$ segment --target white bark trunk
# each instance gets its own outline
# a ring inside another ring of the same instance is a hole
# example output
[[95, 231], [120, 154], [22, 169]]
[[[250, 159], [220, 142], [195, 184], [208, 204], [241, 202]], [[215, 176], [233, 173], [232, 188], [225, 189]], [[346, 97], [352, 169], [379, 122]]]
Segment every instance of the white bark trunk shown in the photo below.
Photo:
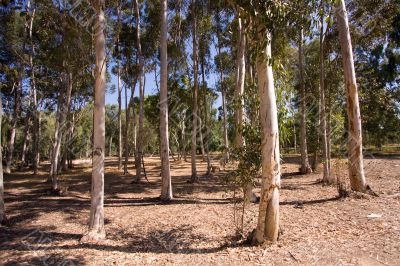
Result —
[[[257, 243], [262, 243], [266, 241], [276, 242], [278, 238], [279, 224], [279, 201], [280, 179], [280, 157], [279, 144], [278, 123], [276, 101], [272, 68], [265, 58], [260, 55], [257, 59], [258, 86], [260, 101], [260, 114], [262, 133], [261, 151], [262, 153], [262, 175], [261, 196], [260, 200], [258, 222], [256, 232], [253, 241]], [[271, 58], [271, 34], [266, 34], [269, 41], [265, 50], [267, 58]]]
[[121, 79], [120, 58], [119, 59], [120, 53], [120, 49], [119, 38], [121, 23], [121, 8], [119, 4], [117, 10], [118, 16], [118, 22], [117, 43], [118, 52], [117, 57], [118, 55], [117, 62], [117, 79], [118, 101], [118, 169], [120, 170], [122, 167], [122, 120], [121, 116], [122, 96]]
[[198, 179], [196, 165], [197, 133], [197, 122], [198, 118], [197, 114], [198, 108], [198, 53], [197, 27], [197, 18], [196, 14], [195, 1], [192, 1], [192, 11], [193, 19], [192, 28], [193, 50], [193, 62], [194, 80], [193, 93], [192, 97], [193, 99], [192, 122], [192, 126], [191, 149], [191, 166], [192, 170], [191, 181], [194, 182], [198, 182]]
[[324, 25], [324, 17], [325, 16], [321, 15], [320, 28], [320, 108], [321, 112], [320, 121], [321, 122], [320, 127], [320, 131], [322, 142], [322, 153], [324, 170], [323, 175], [323, 182], [327, 184], [331, 184], [335, 181], [331, 177], [330, 172], [328, 160], [329, 160], [328, 151], [327, 131], [326, 118], [327, 118], [326, 113], [325, 90], [325, 74], [324, 51], [324, 29], [323, 31]]
[[136, 158], [135, 162], [136, 174], [136, 182], [140, 182], [142, 169], [142, 163], [141, 165], [142, 157], [142, 151], [143, 133], [144, 111], [144, 80], [143, 82], [144, 76], [144, 62], [142, 54], [141, 43], [140, 12], [138, 1], [139, 0], [134, 1], [135, 4], [136, 24], [136, 31], [137, 51], [137, 55], [139, 59], [139, 95], [140, 99], [139, 108], [139, 123], [138, 137], [136, 143]]
[[303, 29], [301, 29], [300, 33], [299, 48], [298, 46], [299, 52], [299, 65], [300, 77], [299, 75], [300, 81], [300, 114], [301, 118], [300, 133], [300, 137], [301, 159], [301, 173], [306, 174], [313, 172], [309, 163], [307, 147], [307, 143], [306, 120], [306, 105], [305, 100], [306, 102], [305, 96], [306, 98], [304, 79], [304, 64], [303, 43], [304, 39], [303, 34]]
[[338, 22], [339, 37], [342, 54], [344, 73], [345, 84], [347, 97], [347, 106], [349, 138], [348, 140], [349, 174], [352, 189], [356, 191], [365, 192], [367, 188], [364, 170], [362, 149], [362, 132], [361, 117], [359, 103], [358, 91], [355, 72], [351, 39], [346, 8], [344, 0], [337, 1], [336, 10], [337, 24]]
[[84, 242], [97, 241], [105, 238], [104, 219], [104, 168], [105, 146], [105, 97], [106, 75], [106, 56], [105, 51], [106, 47], [104, 31], [105, 24], [105, 20], [102, 1], [98, 0], [96, 4], [97, 18], [95, 27], [96, 67], [96, 74], [94, 99], [93, 122], [94, 135], [93, 138], [93, 151], [92, 174], [91, 199], [91, 205], [89, 227], [89, 231], [82, 239]]
[[167, 46], [167, 40], [168, 36], [167, 27], [167, 0], [161, 0], [161, 38], [160, 42], [161, 46], [160, 55], [160, 140], [161, 162], [161, 174], [162, 178], [161, 199], [164, 200], [169, 200], [173, 199], [171, 178], [170, 172], [169, 149], [168, 115], [168, 83], [167, 85], [168, 77], [168, 69]]
[[242, 19], [239, 14], [238, 19], [238, 34], [239, 38], [237, 55], [237, 59], [236, 68], [237, 66], [236, 75], [236, 82], [235, 95], [235, 99], [239, 105], [235, 110], [235, 144], [238, 149], [244, 145], [243, 137], [240, 130], [243, 124], [243, 118], [244, 112], [243, 110], [244, 106], [243, 95], [244, 91], [245, 73], [245, 52], [246, 40], [245, 35], [244, 28], [242, 24]]

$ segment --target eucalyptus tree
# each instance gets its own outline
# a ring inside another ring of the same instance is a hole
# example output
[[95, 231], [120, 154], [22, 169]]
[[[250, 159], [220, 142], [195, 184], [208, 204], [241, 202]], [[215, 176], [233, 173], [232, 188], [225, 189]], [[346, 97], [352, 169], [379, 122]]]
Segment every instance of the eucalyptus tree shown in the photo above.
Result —
[[364, 192], [367, 190], [367, 186], [364, 172], [362, 140], [362, 130], [360, 108], [358, 90], [356, 79], [353, 55], [351, 39], [347, 12], [344, 0], [339, 0], [336, 5], [336, 17], [338, 25], [339, 37], [342, 55], [344, 73], [345, 85], [347, 97], [348, 132], [348, 156], [349, 160], [348, 167], [349, 175], [352, 189], [356, 191]]
[[136, 23], [136, 44], [138, 64], [139, 71], [138, 75], [139, 83], [139, 93], [140, 97], [139, 108], [139, 125], [138, 136], [136, 144], [135, 162], [136, 174], [136, 182], [139, 182], [141, 177], [142, 167], [141, 163], [142, 161], [142, 148], [143, 136], [144, 106], [144, 66], [145, 68], [144, 61], [142, 52], [141, 35], [141, 21], [140, 8], [138, 0], [134, 0], [134, 4]]
[[304, 57], [304, 47], [305, 37], [304, 35], [309, 33], [311, 26], [311, 13], [313, 10], [313, 1], [294, 1], [289, 5], [290, 9], [290, 14], [287, 19], [294, 25], [294, 28], [292, 29], [294, 37], [298, 44], [298, 58], [299, 84], [299, 93], [300, 115], [300, 141], [301, 163], [301, 173], [306, 174], [312, 172], [308, 157], [307, 136], [307, 121], [306, 110], [307, 106], [306, 102], [307, 98], [305, 84], [304, 68], [305, 64]]
[[93, 121], [93, 151], [92, 174], [91, 197], [91, 204], [89, 224], [89, 231], [82, 237], [81, 241], [86, 242], [97, 241], [105, 238], [104, 219], [104, 169], [105, 147], [105, 98], [106, 76], [106, 44], [104, 30], [105, 26], [104, 1], [100, 0], [96, 0], [93, 4], [96, 11], [96, 22], [94, 27], [96, 63], [95, 70], [95, 85], [94, 98]]
[[198, 0], [192, 0], [190, 8], [190, 12], [192, 25], [192, 43], [193, 51], [192, 55], [193, 61], [193, 89], [192, 98], [193, 102], [192, 109], [192, 125], [191, 148], [191, 182], [198, 182], [199, 179], [197, 173], [196, 161], [197, 139], [197, 135], [198, 127], [197, 129], [198, 119], [198, 45], [199, 41], [198, 30], [198, 18], [197, 14], [199, 6]]
[[228, 16], [220, 6], [217, 6], [215, 13], [215, 34], [217, 38], [217, 54], [214, 59], [216, 69], [219, 73], [219, 89], [221, 93], [222, 109], [223, 128], [224, 146], [224, 150], [226, 158], [229, 159], [229, 150], [228, 127], [227, 121], [226, 94], [226, 83], [224, 79], [232, 70], [229, 66], [232, 65], [228, 53], [222, 50], [224, 45], [223, 34], [226, 30]]
[[245, 24], [245, 20], [239, 9], [236, 10], [237, 26], [237, 44], [236, 73], [235, 100], [238, 106], [235, 109], [235, 144], [238, 149], [244, 145], [242, 133], [241, 132], [243, 124], [244, 114], [244, 103], [243, 99], [245, 82], [246, 67], [246, 63], [245, 59], [246, 55], [246, 39]]
[[262, 182], [257, 227], [252, 240], [256, 243], [262, 243], [266, 241], [277, 241], [279, 228], [279, 208], [280, 168], [279, 133], [277, 108], [272, 66], [273, 58], [271, 52], [272, 31], [282, 20], [287, 5], [281, 1], [258, 1], [254, 2], [244, 1], [236, 2], [242, 10], [246, 12], [247, 17], [252, 20], [251, 41], [251, 45], [256, 53], [257, 84], [260, 100], [261, 149]]
[[332, 184], [334, 181], [331, 175], [330, 170], [330, 156], [328, 146], [327, 124], [326, 101], [325, 97], [326, 93], [325, 80], [325, 58], [324, 53], [325, 37], [330, 25], [328, 23], [326, 31], [324, 28], [325, 19], [324, 15], [326, 11], [324, 0], [321, 0], [319, 10], [320, 19], [319, 26], [320, 27], [319, 46], [320, 46], [319, 53], [320, 83], [320, 93], [319, 91], [320, 99], [320, 135], [322, 142], [322, 156], [324, 169], [323, 174], [323, 179], [324, 183], [328, 184]]
[[160, 124], [160, 145], [161, 167], [162, 184], [161, 195], [161, 199], [166, 200], [170, 200], [173, 198], [172, 189], [171, 176], [170, 172], [169, 151], [168, 117], [168, 64], [167, 49], [168, 35], [167, 4], [167, 0], [163, 0], [161, 3], [161, 10], [160, 14], [161, 20], [161, 38], [160, 42], [161, 46], [160, 55]]
[[17, 127], [21, 114], [21, 104], [26, 62], [25, 53], [26, 44], [27, 40], [26, 35], [26, 25], [29, 20], [27, 16], [21, 15], [25, 12], [12, 3], [9, 3], [2, 12], [4, 12], [4, 22], [5, 28], [10, 29], [2, 33], [4, 40], [5, 49], [2, 51], [7, 51], [15, 67], [13, 67], [15, 74], [14, 84], [12, 93], [13, 95], [13, 108], [9, 138], [7, 146], [6, 162], [5, 173], [10, 173], [14, 158], [14, 153], [16, 137]]

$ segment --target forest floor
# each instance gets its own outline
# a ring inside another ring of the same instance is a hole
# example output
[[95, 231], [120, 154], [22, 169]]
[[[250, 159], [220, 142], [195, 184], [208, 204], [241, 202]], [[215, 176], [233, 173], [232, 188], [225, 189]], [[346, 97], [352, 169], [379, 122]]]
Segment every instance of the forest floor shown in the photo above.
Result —
[[[105, 217], [107, 240], [97, 244], [80, 244], [79, 240], [87, 228], [90, 205], [90, 184], [91, 168], [90, 161], [76, 161], [74, 168], [60, 177], [63, 186], [68, 187], [68, 195], [61, 197], [49, 195], [46, 181], [48, 165], [44, 165], [39, 175], [34, 177], [30, 172], [18, 172], [5, 176], [5, 196], [9, 225], [0, 227], [0, 265], [166, 265], [178, 264], [187, 265], [285, 265], [290, 264], [311, 265], [400, 265], [400, 155], [365, 160], [366, 175], [369, 185], [380, 197], [354, 195], [343, 199], [337, 197], [338, 193], [335, 186], [322, 186], [318, 181], [321, 177], [321, 173], [298, 175], [298, 158], [284, 157], [281, 197], [281, 228], [283, 233], [277, 244], [255, 247], [247, 245], [236, 237], [234, 215], [235, 201], [233, 189], [220, 181], [224, 171], [210, 177], [202, 176], [200, 184], [190, 184], [190, 162], [172, 162], [173, 190], [176, 199], [168, 205], [157, 200], [160, 193], [160, 161], [155, 158], [145, 158], [148, 179], [139, 184], [132, 184], [134, 169], [129, 169], [130, 175], [125, 176], [118, 171], [116, 158], [107, 158], [105, 181]], [[256, 225], [258, 204], [250, 204], [246, 211], [244, 231], [247, 235]], [[337, 163], [334, 169], [335, 174], [347, 177], [345, 164]], [[199, 173], [204, 176], [206, 164], [199, 161]]]

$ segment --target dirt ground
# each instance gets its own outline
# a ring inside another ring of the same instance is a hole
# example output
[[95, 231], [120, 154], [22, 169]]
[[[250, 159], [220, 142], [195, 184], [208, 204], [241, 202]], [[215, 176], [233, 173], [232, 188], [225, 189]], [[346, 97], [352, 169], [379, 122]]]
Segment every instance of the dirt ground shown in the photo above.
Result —
[[[107, 240], [98, 244], [80, 244], [79, 239], [86, 231], [90, 205], [90, 161], [77, 161], [74, 169], [61, 177], [63, 186], [68, 187], [68, 196], [56, 197], [47, 194], [45, 165], [39, 176], [33, 176], [27, 171], [5, 176], [5, 197], [9, 226], [0, 228], [0, 265], [170, 265], [174, 264], [191, 265], [285, 265], [289, 264], [314, 265], [400, 265], [400, 156], [387, 158], [367, 159], [365, 163], [367, 180], [371, 187], [380, 196], [338, 198], [336, 187], [326, 187], [317, 182], [322, 174], [298, 175], [297, 158], [284, 157], [281, 196], [281, 228], [283, 232], [277, 244], [258, 247], [248, 246], [235, 237], [234, 207], [235, 201], [232, 189], [220, 182], [223, 171], [212, 178], [201, 178], [201, 183], [193, 185], [187, 182], [190, 176], [190, 162], [172, 162], [173, 189], [176, 199], [168, 205], [157, 200], [160, 192], [159, 160], [155, 158], [145, 158], [149, 182], [145, 180], [140, 184], [132, 184], [134, 169], [129, 169], [131, 175], [123, 176], [116, 166], [116, 158], [107, 158], [105, 181], [105, 208]], [[256, 227], [258, 204], [251, 204], [246, 212], [245, 234]], [[338, 163], [334, 170], [336, 174], [346, 175], [345, 165]], [[204, 175], [206, 164], [199, 161], [200, 174]]]

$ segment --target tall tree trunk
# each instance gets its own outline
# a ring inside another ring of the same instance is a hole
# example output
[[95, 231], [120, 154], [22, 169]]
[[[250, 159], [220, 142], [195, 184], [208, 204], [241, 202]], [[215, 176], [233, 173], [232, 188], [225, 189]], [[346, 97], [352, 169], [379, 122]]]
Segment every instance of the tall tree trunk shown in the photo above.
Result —
[[[224, 83], [224, 77], [222, 65], [223, 63], [222, 61], [219, 62], [220, 66], [220, 80], [222, 105], [223, 119], [223, 128], [224, 144], [224, 148], [226, 159], [229, 160], [229, 142], [228, 138], [227, 121], [226, 99], [226, 93]], [[218, 16], [218, 22], [217, 20], [218, 25], [217, 29], [218, 49], [218, 55], [221, 61], [221, 56], [222, 52], [221, 53], [222, 48], [222, 44], [220, 28], [220, 21]]]
[[121, 116], [122, 96], [121, 79], [120, 58], [120, 41], [119, 37], [121, 24], [121, 8], [120, 3], [118, 3], [117, 12], [118, 19], [117, 46], [117, 79], [118, 101], [118, 169], [121, 170], [122, 166], [122, 120]]
[[[0, 224], [4, 224], [6, 221], [6, 216], [4, 200], [4, 192], [3, 173], [3, 164], [1, 161], [0, 166]], [[2, 161], [2, 136], [1, 131], [2, 133], [2, 122], [3, 110], [1, 93], [0, 91], [0, 158]]]
[[243, 147], [244, 143], [243, 137], [241, 132], [241, 128], [243, 125], [243, 119], [244, 111], [243, 113], [244, 103], [243, 98], [245, 78], [245, 50], [246, 42], [244, 28], [242, 19], [238, 13], [238, 34], [239, 38], [237, 55], [237, 59], [236, 68], [237, 66], [236, 78], [235, 99], [239, 105], [235, 109], [235, 144], [237, 148]]
[[300, 83], [300, 112], [301, 118], [300, 129], [300, 133], [301, 165], [301, 173], [306, 174], [313, 172], [309, 163], [307, 147], [307, 143], [306, 120], [306, 97], [304, 79], [304, 63], [303, 44], [304, 40], [303, 29], [300, 30], [299, 51], [299, 61]]
[[[279, 201], [280, 179], [280, 160], [279, 141], [278, 124], [276, 100], [272, 68], [272, 65], [263, 58], [260, 55], [257, 59], [258, 86], [260, 101], [260, 115], [262, 132], [261, 136], [262, 170], [262, 179], [261, 192], [258, 221], [256, 232], [253, 241], [257, 243], [262, 243], [266, 240], [274, 242], [278, 240], [279, 222]], [[268, 42], [265, 53], [269, 60], [271, 57], [271, 35], [267, 33]]]
[[72, 130], [73, 129], [72, 120], [71, 109], [72, 107], [71, 102], [72, 104], [71, 98], [73, 82], [72, 81], [72, 73], [69, 73], [69, 87], [67, 95], [66, 107], [67, 111], [65, 125], [65, 129], [68, 131], [67, 134], [64, 134], [63, 153], [62, 159], [61, 162], [61, 166], [59, 170], [67, 171], [68, 169], [67, 161], [68, 157], [69, 150], [70, 144], [70, 137], [72, 137], [71, 129]]
[[136, 26], [137, 55], [139, 60], [139, 94], [140, 98], [139, 109], [139, 125], [138, 137], [136, 145], [136, 158], [135, 162], [136, 174], [136, 182], [140, 182], [141, 178], [142, 168], [142, 151], [143, 133], [144, 111], [144, 63], [141, 46], [141, 30], [140, 25], [141, 21], [140, 16], [140, 8], [137, 0], [134, 1], [135, 4]]
[[344, 0], [337, 1], [336, 10], [337, 24], [338, 22], [339, 37], [342, 54], [347, 101], [348, 127], [349, 132], [348, 135], [349, 139], [348, 141], [349, 173], [351, 188], [356, 191], [363, 192], [367, 191], [367, 186], [364, 171], [362, 147], [362, 131], [361, 118], [358, 94], [353, 56], [351, 39], [348, 21], [348, 17]]
[[20, 113], [20, 104], [22, 91], [23, 73], [22, 75], [23, 68], [21, 65], [20, 69], [18, 85], [15, 87], [14, 94], [14, 111], [11, 128], [10, 139], [8, 145], [8, 151], [6, 161], [6, 167], [5, 171], [6, 173], [10, 173], [11, 171], [11, 167], [13, 159], [14, 150], [16, 134], [17, 124]]
[[196, 155], [197, 145], [196, 141], [197, 137], [197, 126], [198, 114], [197, 116], [198, 108], [198, 49], [197, 26], [197, 18], [196, 11], [197, 13], [196, 6], [194, 6], [198, 3], [194, 0], [192, 3], [192, 13], [193, 17], [192, 28], [193, 50], [193, 64], [194, 78], [193, 93], [192, 97], [193, 99], [192, 122], [192, 126], [191, 149], [191, 167], [192, 171], [191, 178], [191, 182], [198, 182], [198, 179], [196, 165]]
[[161, 162], [161, 173], [162, 179], [161, 200], [169, 200], [173, 199], [171, 178], [170, 172], [169, 151], [168, 116], [168, 89], [167, 85], [168, 77], [168, 69], [167, 46], [168, 31], [167, 26], [167, 0], [161, 0], [161, 37], [160, 42], [161, 46], [160, 55], [160, 140]]
[[[33, 24], [37, 8], [33, 7], [30, 18], [29, 29], [30, 51], [29, 55], [30, 77], [30, 92], [32, 99], [30, 102], [31, 103], [30, 112], [32, 114], [33, 120], [32, 138], [33, 140], [32, 144], [33, 162], [33, 171], [35, 175], [38, 173], [38, 169], [40, 161], [39, 147], [40, 133], [40, 114], [38, 111], [36, 84], [35, 71], [33, 59], [35, 50], [34, 51], [33, 36]], [[28, 1], [29, 5], [28, 4], [28, 9], [30, 9], [30, 1]]]
[[202, 84], [204, 92], [203, 91], [204, 99], [204, 121], [206, 129], [206, 134], [205, 145], [204, 142], [204, 138], [203, 141], [203, 145], [205, 150], [205, 154], [207, 163], [207, 175], [211, 175], [211, 163], [209, 153], [209, 147], [210, 129], [210, 125], [208, 119], [208, 110], [209, 106], [208, 105], [207, 95], [208, 91], [207, 85], [205, 79], [205, 69], [204, 64], [205, 66], [204, 57], [204, 53], [202, 53], [201, 62], [201, 66]]
[[320, 107], [321, 113], [320, 120], [321, 126], [320, 130], [322, 142], [322, 153], [324, 170], [323, 175], [323, 179], [324, 183], [329, 184], [333, 183], [333, 179], [331, 178], [329, 166], [328, 162], [329, 158], [328, 153], [327, 128], [326, 121], [325, 84], [325, 73], [324, 50], [324, 17], [325, 16], [321, 15], [320, 22]]
[[130, 109], [128, 103], [128, 99], [127, 92], [128, 94], [127, 86], [125, 86], [125, 121], [124, 140], [124, 150], [125, 156], [124, 171], [124, 175], [127, 175], [128, 173], [129, 152], [128, 141], [128, 137], [129, 125], [130, 117], [129, 119]]
[[97, 13], [97, 19], [95, 27], [96, 49], [96, 75], [94, 96], [93, 125], [94, 134], [93, 139], [93, 151], [92, 174], [91, 199], [91, 204], [89, 226], [88, 232], [82, 239], [83, 242], [90, 242], [105, 239], [104, 218], [104, 168], [105, 146], [105, 99], [106, 77], [106, 56], [105, 52], [106, 46], [104, 31], [105, 23], [104, 10], [103, 12], [104, 5], [103, 1], [97, 0], [95, 6]]
[[55, 132], [52, 153], [51, 160], [50, 179], [51, 177], [52, 189], [54, 191], [58, 191], [59, 187], [57, 175], [60, 169], [59, 168], [60, 164], [59, 159], [63, 135], [63, 131], [64, 131], [66, 127], [65, 123], [67, 110], [68, 100], [70, 97], [72, 89], [72, 83], [71, 76], [65, 73], [63, 80], [66, 88], [60, 90], [60, 93], [58, 102], [57, 119], [56, 118]]

